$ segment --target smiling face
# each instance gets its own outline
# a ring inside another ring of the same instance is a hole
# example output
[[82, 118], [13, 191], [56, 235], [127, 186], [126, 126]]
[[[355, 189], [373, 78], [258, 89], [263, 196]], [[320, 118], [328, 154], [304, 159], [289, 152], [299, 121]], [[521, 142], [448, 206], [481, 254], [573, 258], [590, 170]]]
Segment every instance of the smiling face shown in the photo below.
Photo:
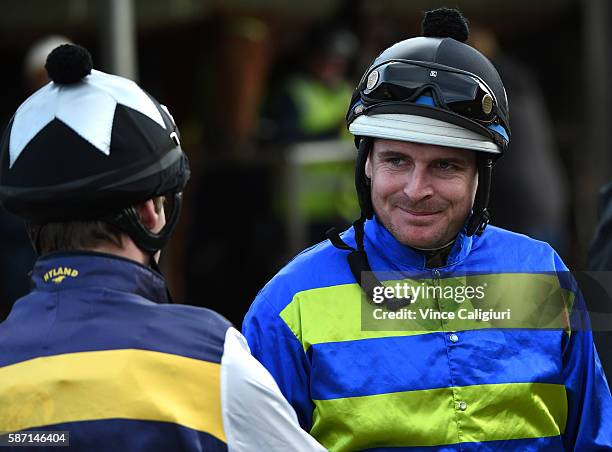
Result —
[[475, 152], [466, 150], [441, 146], [391, 140], [376, 139], [366, 163], [366, 174], [371, 181], [371, 194], [373, 207], [379, 220], [400, 243], [416, 248], [427, 249], [439, 248], [452, 241], [463, 226], [472, 208], [478, 181]]

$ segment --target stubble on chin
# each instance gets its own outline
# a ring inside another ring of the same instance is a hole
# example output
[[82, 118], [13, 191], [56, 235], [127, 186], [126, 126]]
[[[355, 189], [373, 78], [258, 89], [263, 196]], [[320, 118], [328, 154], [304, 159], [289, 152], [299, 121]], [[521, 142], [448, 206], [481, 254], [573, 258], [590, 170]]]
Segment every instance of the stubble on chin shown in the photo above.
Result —
[[[379, 219], [382, 224], [397, 241], [403, 245], [419, 249], [432, 249], [446, 245], [452, 238], [447, 239], [447, 231], [432, 231], [431, 235], [426, 234], [426, 237], [420, 238], [413, 235], [418, 228], [423, 228], [423, 226], [413, 226], [409, 224], [399, 225], [395, 224], [390, 218], [381, 218], [379, 215]], [[436, 229], [436, 223], [427, 227], [429, 228]]]
[[415, 246], [410, 242], [412, 242], [407, 235], [408, 234], [402, 233], [410, 226], [397, 227], [390, 217], [381, 216], [377, 214], [378, 218], [381, 223], [397, 241], [403, 245], [408, 246]]

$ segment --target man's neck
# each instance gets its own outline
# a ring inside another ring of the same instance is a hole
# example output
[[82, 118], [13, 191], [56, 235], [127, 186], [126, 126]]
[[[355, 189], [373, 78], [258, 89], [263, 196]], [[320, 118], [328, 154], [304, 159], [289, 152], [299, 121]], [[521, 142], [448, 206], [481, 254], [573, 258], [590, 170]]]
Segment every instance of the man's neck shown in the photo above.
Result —
[[438, 267], [442, 267], [446, 265], [447, 261], [456, 239], [453, 239], [452, 241], [441, 247], [432, 249], [426, 249], [414, 248], [424, 254], [425, 258], [425, 267], [429, 269]]
[[122, 247], [111, 244], [105, 244], [89, 249], [92, 251], [114, 255], [135, 261], [145, 266], [149, 266], [150, 262], [150, 256], [137, 247], [130, 238], [122, 237]]

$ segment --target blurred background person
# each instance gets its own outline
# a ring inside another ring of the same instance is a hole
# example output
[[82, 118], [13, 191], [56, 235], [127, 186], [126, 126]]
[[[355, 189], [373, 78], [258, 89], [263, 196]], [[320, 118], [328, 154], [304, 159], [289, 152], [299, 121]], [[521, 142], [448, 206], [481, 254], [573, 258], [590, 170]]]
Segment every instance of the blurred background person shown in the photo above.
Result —
[[[305, 38], [300, 47], [279, 60], [268, 80], [268, 90], [260, 121], [262, 144], [277, 149], [292, 172], [289, 182], [295, 189], [287, 188], [279, 192], [275, 204], [280, 206], [279, 213], [292, 227], [288, 228], [288, 244], [296, 252], [308, 245], [323, 240], [328, 229], [333, 226], [345, 228], [357, 212], [357, 205], [352, 197], [353, 187], [353, 154], [351, 150], [351, 139], [346, 130], [345, 121], [345, 107], [352, 94], [352, 88], [356, 82], [352, 79], [351, 72], [359, 43], [355, 34], [335, 19], [311, 26], [305, 33]], [[287, 199], [288, 194], [294, 195], [294, 199]]]
[[38, 40], [30, 47], [25, 56], [23, 67], [24, 78], [27, 89], [29, 95], [50, 81], [45, 67], [47, 55], [55, 48], [62, 44], [71, 43], [70, 39], [64, 36], [58, 35], [49, 35]]
[[[336, 139], [346, 134], [344, 106], [352, 93], [352, 81], [349, 81], [349, 68], [358, 46], [357, 38], [348, 30], [336, 27], [333, 23], [314, 27], [306, 35], [301, 49], [291, 54], [285, 68], [279, 65], [278, 73], [272, 75], [269, 85], [269, 99], [263, 113], [268, 131], [268, 140], [279, 143], [291, 143], [316, 140]], [[281, 79], [277, 84], [272, 77]]]

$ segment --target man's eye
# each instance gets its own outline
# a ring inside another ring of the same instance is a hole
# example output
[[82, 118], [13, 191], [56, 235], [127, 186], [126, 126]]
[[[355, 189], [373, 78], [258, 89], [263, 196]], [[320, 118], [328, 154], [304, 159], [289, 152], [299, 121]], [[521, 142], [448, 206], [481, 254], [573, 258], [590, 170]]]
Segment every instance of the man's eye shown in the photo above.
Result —
[[445, 161], [440, 161], [437, 166], [438, 166], [439, 169], [445, 170], [449, 170], [454, 168], [454, 166], [452, 163]]
[[403, 161], [403, 159], [399, 157], [392, 157], [394, 158], [389, 158], [388, 161], [390, 164], [396, 166], [400, 165]]

